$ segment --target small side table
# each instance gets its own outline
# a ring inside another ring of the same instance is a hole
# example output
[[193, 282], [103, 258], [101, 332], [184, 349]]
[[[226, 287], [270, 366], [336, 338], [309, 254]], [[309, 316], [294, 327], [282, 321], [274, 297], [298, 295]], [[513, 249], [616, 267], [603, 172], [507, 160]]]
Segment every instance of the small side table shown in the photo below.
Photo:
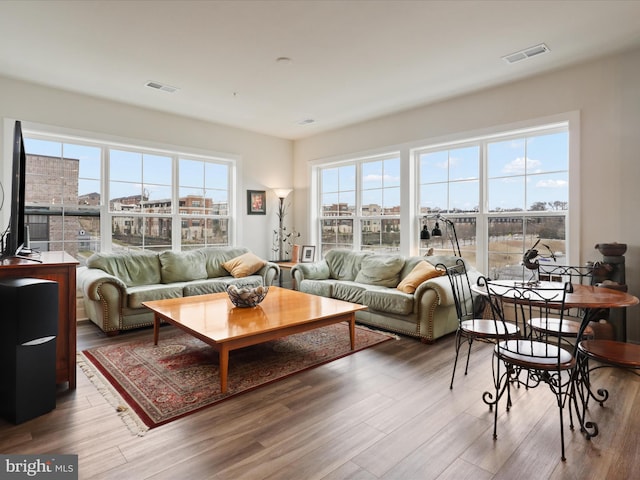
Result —
[[[297, 265], [297, 262], [283, 261], [281, 262], [274, 262], [277, 263], [281, 271], [279, 275], [279, 286], [283, 288], [283, 279], [282, 270], [286, 270], [290, 272], [292, 268], [296, 265]], [[292, 288], [293, 286], [293, 279], [292, 277]]]

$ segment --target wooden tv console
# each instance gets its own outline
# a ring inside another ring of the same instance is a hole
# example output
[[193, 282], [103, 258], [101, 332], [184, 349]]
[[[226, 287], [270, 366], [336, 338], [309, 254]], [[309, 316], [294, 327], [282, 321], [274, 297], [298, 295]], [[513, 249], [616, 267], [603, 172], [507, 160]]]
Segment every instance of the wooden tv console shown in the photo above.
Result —
[[69, 389], [76, 389], [76, 268], [79, 263], [75, 258], [63, 251], [43, 252], [32, 259], [38, 259], [41, 263], [26, 259], [16, 258], [8, 258], [0, 260], [0, 278], [14, 277], [23, 278], [36, 278], [54, 281], [59, 283], [59, 303], [58, 320], [59, 324], [56, 351], [56, 383], [61, 384], [67, 382]]

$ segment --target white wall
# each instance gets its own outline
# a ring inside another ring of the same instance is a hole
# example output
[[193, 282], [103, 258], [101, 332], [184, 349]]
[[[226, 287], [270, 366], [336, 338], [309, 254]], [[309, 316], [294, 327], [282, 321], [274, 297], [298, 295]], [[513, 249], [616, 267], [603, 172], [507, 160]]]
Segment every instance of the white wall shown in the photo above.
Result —
[[[268, 190], [276, 187], [290, 187], [292, 183], [292, 142], [243, 130], [86, 96], [0, 77], [0, 117], [8, 118], [106, 135], [208, 151], [215, 153], [229, 153], [242, 157], [237, 201], [238, 237], [236, 244], [247, 247], [262, 258], [271, 258], [272, 231], [277, 225], [276, 213], [278, 201]], [[246, 214], [246, 189], [267, 190], [267, 216]], [[10, 189], [10, 173], [11, 165], [10, 148], [5, 148], [4, 136], [0, 134], [0, 142], [2, 183], [6, 190]], [[7, 225], [9, 206], [6, 202], [0, 214], [2, 229]], [[5, 202], [9, 201], [7, 192], [5, 196]]]
[[[637, 223], [640, 196], [640, 49], [580, 65], [381, 118], [294, 142], [294, 185], [296, 193], [295, 218], [306, 218], [309, 201], [309, 161], [471, 131], [574, 111], [580, 111], [581, 190], [579, 228], [580, 262], [601, 259], [594, 247], [597, 243], [616, 241], [629, 244], [626, 259], [626, 279], [631, 294], [640, 295], [640, 228]], [[629, 308], [627, 313], [629, 338], [640, 342], [640, 306]], [[310, 242], [308, 225], [299, 225], [306, 240]]]

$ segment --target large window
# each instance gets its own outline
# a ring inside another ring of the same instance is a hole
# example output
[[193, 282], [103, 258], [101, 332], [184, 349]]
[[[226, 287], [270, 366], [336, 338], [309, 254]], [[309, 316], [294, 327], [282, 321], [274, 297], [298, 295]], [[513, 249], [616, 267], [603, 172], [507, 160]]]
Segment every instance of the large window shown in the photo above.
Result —
[[[483, 267], [491, 278], [520, 278], [525, 274], [521, 262], [524, 252], [537, 242], [542, 261], [566, 263], [569, 202], [569, 134], [567, 124], [536, 128], [525, 132], [495, 135], [475, 140], [471, 143], [459, 143], [418, 151], [419, 163], [419, 212], [425, 225], [435, 225], [436, 214], [443, 215], [454, 223], [463, 256]], [[421, 241], [420, 250], [423, 254], [432, 247], [438, 254], [448, 249], [449, 234]], [[482, 239], [480, 246], [476, 239]], [[482, 258], [477, 259], [477, 252]]]
[[462, 255], [472, 265], [493, 278], [521, 278], [526, 274], [521, 263], [524, 253], [536, 243], [540, 262], [575, 263], [579, 257], [577, 250], [577, 229], [579, 186], [579, 164], [576, 152], [579, 141], [578, 116], [571, 113], [545, 121], [531, 122], [480, 134], [389, 147], [388, 153], [319, 160], [312, 168], [312, 185], [317, 193], [314, 205], [319, 219], [312, 233], [320, 244], [322, 254], [332, 248], [346, 248], [359, 250], [398, 251], [406, 255], [451, 254], [459, 248]]
[[382, 251], [398, 251], [400, 247], [400, 158], [396, 154], [348, 162], [339, 166], [331, 166], [320, 169], [320, 210], [321, 248], [322, 253], [333, 248], [343, 248]]
[[231, 180], [234, 163], [233, 159], [217, 158], [122, 145], [81, 138], [66, 138], [25, 131], [25, 149], [27, 156], [26, 222], [30, 230], [31, 247], [41, 250], [65, 250], [83, 262], [91, 253], [102, 250], [194, 248], [204, 246], [230, 244], [230, 201], [232, 194]]

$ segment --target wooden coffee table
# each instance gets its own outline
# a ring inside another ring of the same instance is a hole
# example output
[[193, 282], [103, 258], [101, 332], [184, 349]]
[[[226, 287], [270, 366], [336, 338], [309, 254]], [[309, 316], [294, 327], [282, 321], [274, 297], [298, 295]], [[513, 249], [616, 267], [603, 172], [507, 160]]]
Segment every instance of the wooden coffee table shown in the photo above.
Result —
[[293, 334], [345, 321], [349, 322], [349, 329], [351, 349], [355, 349], [355, 312], [367, 308], [366, 306], [271, 286], [267, 295], [260, 305], [250, 308], [242, 308], [234, 307], [226, 293], [221, 293], [145, 302], [142, 304], [154, 312], [154, 345], [158, 344], [160, 322], [163, 320], [174, 325], [212, 346], [219, 353], [220, 386], [222, 394], [227, 391], [229, 352], [236, 349], [265, 342]]

